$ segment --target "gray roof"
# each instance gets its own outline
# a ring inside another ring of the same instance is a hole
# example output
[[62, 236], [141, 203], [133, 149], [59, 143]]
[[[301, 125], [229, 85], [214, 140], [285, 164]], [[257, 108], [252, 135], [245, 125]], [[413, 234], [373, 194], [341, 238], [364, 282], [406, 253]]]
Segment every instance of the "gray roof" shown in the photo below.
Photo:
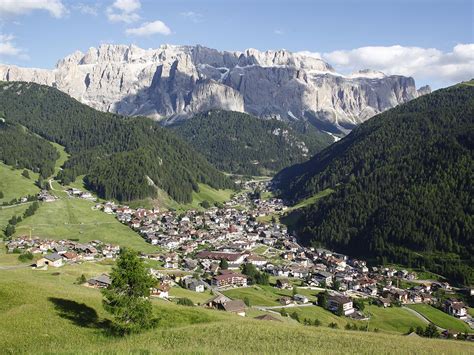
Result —
[[44, 258], [48, 260], [53, 262], [58, 260], [62, 259], [62, 256], [57, 253], [52, 253], [54, 254], [49, 254], [44, 256]]

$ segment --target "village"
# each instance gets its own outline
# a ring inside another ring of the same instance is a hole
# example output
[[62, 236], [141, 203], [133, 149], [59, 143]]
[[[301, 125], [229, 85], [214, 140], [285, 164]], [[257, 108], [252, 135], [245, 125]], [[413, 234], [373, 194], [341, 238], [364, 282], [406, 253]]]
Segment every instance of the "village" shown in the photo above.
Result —
[[[111, 202], [97, 203], [94, 208], [108, 214], [114, 215], [118, 221], [129, 226], [157, 250], [153, 253], [140, 253], [142, 259], [156, 263], [149, 269], [158, 282], [151, 292], [152, 297], [171, 300], [170, 291], [173, 287], [180, 287], [198, 293], [210, 291], [213, 296], [199, 304], [245, 316], [250, 302], [225, 296], [225, 291], [249, 287], [256, 284], [270, 284], [276, 289], [288, 291], [278, 299], [279, 306], [265, 307], [254, 304], [258, 309], [273, 312], [297, 306], [322, 306], [337, 315], [352, 320], [369, 320], [371, 316], [363, 313], [358, 300], [367, 300], [384, 308], [415, 304], [440, 304], [435, 295], [439, 289], [448, 294], [453, 293], [452, 288], [447, 282], [428, 280], [419, 280], [416, 273], [401, 268], [387, 267], [368, 267], [367, 262], [325, 249], [302, 246], [285, 226], [276, 222], [274, 216], [289, 209], [282, 200], [271, 196], [269, 183], [264, 181], [245, 183], [241, 192], [237, 193], [228, 202], [200, 210], [176, 211], [161, 211], [157, 209], [134, 209]], [[39, 270], [49, 267], [60, 267], [66, 264], [116, 258], [120, 250], [118, 246], [103, 243], [98, 239], [85, 244], [69, 240], [44, 240], [27, 236], [14, 239], [5, 244], [9, 253], [30, 253], [40, 256], [35, 265]], [[444, 312], [465, 322], [474, 330], [474, 322], [462, 301], [453, 297], [445, 300], [441, 306]], [[84, 281], [85, 286], [97, 288], [107, 287], [111, 281], [107, 274], [101, 274]], [[67, 192], [71, 198], [91, 199], [88, 193], [75, 189]], [[307, 297], [310, 291], [325, 294], [325, 305], [316, 298]], [[262, 320], [278, 320], [269, 314]], [[48, 194], [42, 193], [42, 200]]]

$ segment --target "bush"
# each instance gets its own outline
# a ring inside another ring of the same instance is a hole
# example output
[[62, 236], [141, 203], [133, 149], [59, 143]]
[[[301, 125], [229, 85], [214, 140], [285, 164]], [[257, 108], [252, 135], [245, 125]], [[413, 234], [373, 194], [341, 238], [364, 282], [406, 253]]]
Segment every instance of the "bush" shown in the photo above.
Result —
[[21, 175], [26, 178], [30, 179], [30, 176], [28, 170], [25, 169], [25, 171], [24, 169]]
[[81, 276], [77, 278], [76, 282], [78, 283], [76, 284], [83, 284], [87, 282], [87, 280], [84, 274], [81, 274]]
[[333, 322], [330, 322], [328, 326], [333, 329], [338, 329], [339, 327], [337, 323]]
[[211, 206], [209, 202], [210, 201], [205, 200], [201, 202], [200, 205], [202, 207], [205, 209], [209, 209]]
[[30, 252], [25, 252], [27, 253], [20, 254], [18, 258], [19, 261], [22, 262], [27, 262], [33, 260], [34, 255]]
[[193, 301], [192, 301], [188, 298], [179, 298], [177, 302], [178, 305], [193, 307], [194, 305]]

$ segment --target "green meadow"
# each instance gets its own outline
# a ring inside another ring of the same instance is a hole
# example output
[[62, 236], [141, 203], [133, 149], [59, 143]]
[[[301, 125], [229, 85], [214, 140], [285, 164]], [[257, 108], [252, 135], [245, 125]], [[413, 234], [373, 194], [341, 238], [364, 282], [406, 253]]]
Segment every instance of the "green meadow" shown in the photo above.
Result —
[[86, 263], [43, 271], [38, 271], [27, 268], [0, 271], [0, 348], [4, 354], [31, 353], [86, 353], [97, 352], [120, 353], [139, 352], [176, 353], [200, 353], [219, 354], [224, 352], [237, 354], [260, 353], [383, 353], [403, 354], [408, 353], [426, 354], [430, 353], [465, 354], [474, 352], [474, 343], [413, 338], [379, 333], [346, 331], [342, 329], [333, 330], [325, 326], [317, 327], [304, 326], [295, 322], [269, 322], [240, 317], [223, 312], [194, 307], [179, 306], [167, 301], [153, 300], [154, 314], [159, 320], [158, 327], [138, 335], [115, 337], [107, 335], [109, 315], [103, 311], [100, 291], [75, 284], [77, 279], [82, 273], [87, 277], [110, 270], [110, 265], [98, 263]]
[[38, 176], [35, 172], [29, 171], [30, 178], [29, 179], [22, 176], [21, 174], [24, 169], [14, 169], [0, 162], [0, 191], [4, 193], [4, 197], [0, 199], [0, 204], [4, 202], [8, 202], [15, 198], [19, 198], [28, 195], [34, 195], [38, 193], [39, 189], [34, 183]]
[[433, 323], [439, 327], [446, 329], [457, 331], [466, 332], [474, 332], [466, 323], [461, 320], [455, 318], [444, 312], [429, 305], [425, 304], [417, 304], [415, 305], [409, 305], [408, 307], [418, 312], [424, 316]]

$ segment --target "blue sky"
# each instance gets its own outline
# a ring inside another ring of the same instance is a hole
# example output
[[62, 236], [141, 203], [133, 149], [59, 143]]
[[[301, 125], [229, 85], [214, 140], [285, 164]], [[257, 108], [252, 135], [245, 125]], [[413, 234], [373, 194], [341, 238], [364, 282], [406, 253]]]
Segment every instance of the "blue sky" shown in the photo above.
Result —
[[242, 50], [250, 47], [262, 50], [283, 48], [294, 51], [306, 50], [316, 53], [344, 73], [368, 67], [394, 74], [414, 75], [418, 85], [427, 84], [439, 87], [474, 76], [474, 12], [472, 0], [429, 1], [425, 0], [332, 1], [286, 0], [271, 1], [183, 0], [83, 0], [0, 0], [0, 63], [32, 67], [52, 68], [59, 59], [77, 50], [85, 51], [90, 47], [106, 43], [134, 44], [146, 48], [154, 48], [164, 43], [179, 44], [200, 44], [222, 50]]

